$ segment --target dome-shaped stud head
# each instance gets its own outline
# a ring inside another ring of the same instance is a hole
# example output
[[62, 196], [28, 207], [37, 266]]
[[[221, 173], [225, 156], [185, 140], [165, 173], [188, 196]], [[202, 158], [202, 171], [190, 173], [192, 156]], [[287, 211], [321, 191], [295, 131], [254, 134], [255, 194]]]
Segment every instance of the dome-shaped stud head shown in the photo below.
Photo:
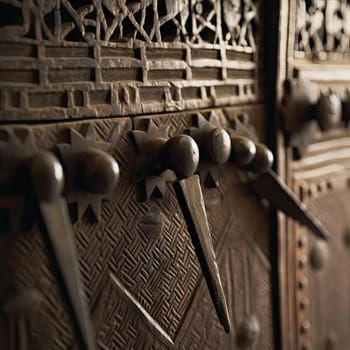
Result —
[[229, 135], [224, 129], [220, 128], [216, 128], [209, 132], [207, 143], [207, 147], [208, 153], [210, 160], [217, 164], [224, 164], [229, 159], [231, 151], [231, 140]]
[[99, 150], [86, 150], [81, 156], [81, 173], [83, 177], [84, 183], [85, 188], [90, 192], [98, 194], [106, 194], [110, 193], [114, 190], [118, 183], [120, 175], [120, 171], [119, 166], [116, 160], [109, 154], [103, 151]]
[[254, 344], [256, 342], [261, 330], [260, 325], [258, 319], [255, 315], [251, 315], [243, 319], [239, 325], [237, 332], [237, 343], [240, 348], [243, 349], [251, 348]]
[[262, 174], [268, 171], [271, 167], [273, 163], [274, 159], [273, 153], [263, 144], [262, 143], [258, 143], [254, 146], [256, 146], [256, 153], [254, 158], [250, 164], [249, 162], [248, 167], [247, 165], [248, 170], [252, 171], [258, 174]]
[[35, 194], [39, 200], [44, 201], [51, 201], [55, 199], [60, 196], [63, 190], [64, 184], [64, 178], [63, 169], [60, 163], [57, 159], [52, 153], [45, 151], [41, 151], [34, 155], [30, 162], [29, 168], [33, 189]]
[[178, 178], [186, 178], [194, 174], [198, 166], [199, 162], [199, 150], [198, 146], [191, 136], [185, 135], [181, 135], [170, 138], [161, 149], [159, 156], [159, 160], [163, 165], [165, 169], [169, 169], [173, 170]]
[[321, 130], [326, 131], [340, 124], [342, 117], [342, 104], [340, 99], [335, 93], [331, 93], [328, 95], [322, 95], [319, 99], [316, 106], [316, 117], [318, 121]]
[[236, 135], [238, 136], [233, 136], [231, 139], [231, 158], [239, 167], [243, 167], [247, 165], [252, 162], [256, 154], [256, 147], [254, 142], [248, 138], [243, 136], [240, 136]]
[[310, 252], [310, 254], [309, 258], [311, 267], [315, 270], [322, 270], [325, 266], [329, 259], [329, 251], [327, 243], [323, 241], [316, 241]]

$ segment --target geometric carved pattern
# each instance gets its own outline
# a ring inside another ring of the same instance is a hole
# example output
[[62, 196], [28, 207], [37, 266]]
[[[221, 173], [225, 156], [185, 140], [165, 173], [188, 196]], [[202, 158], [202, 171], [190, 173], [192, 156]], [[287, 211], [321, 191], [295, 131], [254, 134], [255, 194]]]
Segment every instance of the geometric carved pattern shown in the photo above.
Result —
[[[69, 129], [70, 137], [70, 144], [59, 144], [58, 148], [69, 177], [65, 182], [69, 182], [69, 187], [67, 195], [67, 202], [76, 205], [77, 217], [73, 219], [80, 219], [84, 215], [86, 211], [90, 210], [94, 219], [98, 220], [100, 215], [103, 200], [108, 200], [109, 194], [102, 194], [93, 193], [79, 189], [77, 190], [71, 187], [76, 187], [79, 182], [79, 175], [77, 175], [78, 170], [77, 163], [77, 159], [74, 159], [74, 155], [78, 154], [87, 150], [91, 149], [108, 152], [108, 148], [112, 146], [107, 142], [97, 142], [96, 139], [95, 131], [92, 124], [88, 125], [84, 135], [81, 134], [73, 129]], [[116, 137], [115, 130], [110, 132], [115, 139]]]
[[311, 1], [299, 0], [297, 3], [296, 22], [295, 51], [304, 53], [306, 57], [310, 58], [315, 57], [322, 58], [326, 58], [335, 54], [340, 58], [347, 56], [350, 52], [350, 2], [346, 0], [318, 1]]
[[[84, 41], [94, 44], [95, 39], [107, 42], [124, 42], [137, 39], [148, 43], [183, 42], [199, 43], [206, 42], [217, 44], [221, 39], [221, 15], [226, 25], [224, 32], [228, 33], [237, 44], [255, 49], [253, 26], [257, 16], [256, 11], [256, 6], [252, 0], [247, 0], [242, 2], [235, 0], [182, 0], [175, 3], [169, 0], [119, 1], [104, 0], [99, 2], [93, 0], [83, 1], [71, 1], [63, 0], [57, 3], [53, 1], [37, 4], [32, 0], [26, 0], [22, 3], [10, 2], [1, 0], [1, 10], [7, 14], [9, 18], [3, 18], [0, 33], [1, 39], [14, 40], [28, 39], [37, 40], [46, 40], [58, 43], [64, 41], [79, 42]], [[231, 12], [234, 20], [228, 17]], [[34, 26], [37, 30], [32, 30]]]
[[[120, 165], [120, 181], [110, 200], [102, 204], [100, 222], [93, 223], [84, 216], [73, 225], [79, 260], [79, 266], [91, 314], [99, 349], [164, 349], [174, 342], [174, 348], [213, 349], [217, 347], [219, 339], [224, 348], [232, 348], [236, 342], [236, 336], [244, 319], [253, 315], [259, 326], [253, 340], [258, 349], [272, 349], [272, 315], [268, 243], [268, 217], [260, 203], [231, 175], [235, 173], [234, 165], [228, 164], [219, 172], [220, 188], [204, 190], [205, 202], [225, 291], [229, 296], [229, 312], [235, 319], [233, 334], [227, 335], [222, 330], [201, 274], [190, 236], [173, 191], [169, 186], [163, 198], [154, 199], [141, 203], [137, 200], [136, 189], [132, 182], [136, 154], [130, 139], [131, 118], [89, 121], [94, 126], [96, 142], [109, 142], [112, 146], [108, 150]], [[0, 287], [1, 300], [6, 302], [16, 293], [32, 290], [38, 291], [40, 298], [32, 306], [40, 305], [40, 324], [30, 320], [29, 325], [40, 339], [35, 343], [28, 340], [28, 344], [45, 344], [45, 349], [60, 350], [75, 349], [78, 345], [74, 330], [70, 323], [66, 301], [60, 292], [55, 281], [55, 274], [49, 262], [49, 256], [37, 228], [27, 233], [1, 236], [0, 249], [0, 279], [8, 282]], [[51, 149], [57, 144], [69, 143], [69, 133], [63, 131], [70, 128], [83, 135], [87, 122], [71, 122], [62, 124], [33, 125], [32, 129], [37, 143], [40, 147]], [[194, 114], [177, 114], [151, 118], [158, 127], [169, 127], [169, 135], [173, 136], [194, 125]], [[110, 137], [111, 130], [115, 130], [118, 123], [120, 132], [115, 139]], [[8, 324], [9, 320], [0, 315], [2, 324]], [[249, 218], [252, 214], [256, 219], [253, 224]], [[238, 218], [238, 207], [243, 213]], [[216, 114], [223, 116], [220, 110]]]
[[223, 23], [224, 25], [223, 34], [227, 40], [232, 43], [233, 46], [238, 45], [236, 46], [250, 47], [254, 49], [256, 48], [255, 35], [258, 18], [257, 13], [257, 5], [251, 0], [246, 0], [242, 2], [238, 0], [224, 0], [222, 5], [223, 7]]
[[[210, 316], [212, 312], [209, 295], [205, 292], [205, 285], [202, 280], [192, 305], [196, 312], [190, 312], [185, 321], [183, 328], [190, 327], [187, 331], [187, 335], [182, 334], [179, 349], [221, 349], [236, 348], [238, 341], [239, 336], [245, 339], [251, 335], [251, 343], [247, 346], [239, 345], [237, 348], [254, 348], [267, 350], [274, 348], [273, 335], [272, 311], [271, 299], [265, 296], [271, 296], [270, 275], [270, 264], [265, 254], [268, 243], [266, 239], [261, 247], [254, 239], [254, 231], [257, 235], [267, 233], [266, 220], [258, 202], [252, 200], [251, 196], [243, 197], [242, 192], [244, 186], [227, 182], [224, 175], [220, 180], [220, 189], [210, 189], [211, 195], [206, 197], [206, 202], [214, 201], [208, 208], [208, 217], [213, 228], [212, 233], [220, 233], [216, 240], [216, 249], [220, 273], [222, 278], [232, 324], [232, 330], [230, 334], [226, 334], [220, 329], [218, 321]], [[246, 217], [238, 218], [230, 213], [230, 208], [238, 204], [228, 193], [228, 189], [238, 198], [243, 212], [249, 207], [256, 220], [254, 224], [244, 221]], [[257, 317], [259, 326], [257, 332], [247, 335], [246, 330], [241, 333], [241, 324], [253, 314]], [[217, 193], [222, 189], [220, 205], [217, 198], [213, 201], [214, 197], [213, 193]], [[251, 235], [245, 239], [244, 234], [248, 229]], [[263, 226], [257, 227], [264, 222]]]
[[[259, 97], [258, 68], [256, 24], [258, 19], [258, 9], [253, 0], [238, 1], [234, 0], [202, 0], [160, 1], [156, 0], [122, 1], [67, 0], [38, 2], [30, 0], [8, 2], [0, 0], [0, 13], [7, 14], [0, 17], [0, 118], [5, 119], [58, 119], [125, 115], [184, 110], [189, 108], [257, 101]], [[228, 16], [229, 11], [236, 13], [232, 17]]]

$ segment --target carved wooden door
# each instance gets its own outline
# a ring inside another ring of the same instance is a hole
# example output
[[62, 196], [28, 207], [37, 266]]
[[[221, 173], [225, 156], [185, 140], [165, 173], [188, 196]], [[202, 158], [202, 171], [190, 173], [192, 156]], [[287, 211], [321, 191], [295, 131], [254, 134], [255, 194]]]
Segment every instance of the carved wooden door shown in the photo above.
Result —
[[[256, 171], [271, 164], [271, 153], [263, 147], [263, 158], [254, 163], [255, 144], [266, 139], [263, 85], [263, 46], [264, 4], [253, 1], [197, 0], [169, 1], [148, 0], [144, 1], [42, 1], [26, 0], [22, 2], [0, 1], [0, 12], [1, 156], [1, 321], [1, 349], [152, 349], [175, 348], [181, 349], [274, 348], [272, 274], [270, 244], [270, 214], [251, 190], [244, 165], [250, 162]], [[230, 155], [230, 138], [239, 135], [244, 141], [240, 167]]]
[[[280, 53], [287, 58], [280, 66], [279, 75], [280, 97], [284, 116], [282, 120], [285, 130], [283, 138], [288, 147], [280, 141], [280, 172], [285, 174], [286, 180], [296, 193], [325, 226], [330, 234], [329, 241], [315, 240], [303, 227], [288, 221], [280, 220], [280, 270], [282, 337], [284, 349], [347, 349], [350, 343], [349, 284], [349, 162], [350, 156], [348, 122], [349, 114], [348, 104], [349, 98], [349, 23], [350, 5], [348, 1], [286, 1], [281, 4], [280, 17], [290, 24], [288, 29], [281, 24]], [[284, 79], [288, 80], [282, 89], [282, 83]]]
[[[350, 240], [347, 221], [348, 167], [346, 121], [339, 121], [340, 105], [345, 119], [348, 107], [346, 61], [349, 48], [347, 23], [348, 5], [346, 1], [274, 2], [247, 0], [133, 0], [24, 0], [20, 2], [0, 0], [0, 349], [62, 349], [261, 349], [346, 348], [349, 304], [347, 259]], [[273, 155], [264, 142], [279, 156], [273, 166], [295, 192], [295, 197], [272, 169]], [[277, 217], [271, 207], [282, 210], [304, 226]], [[334, 90], [323, 98], [312, 83], [317, 83], [321, 91]], [[277, 131], [281, 103], [284, 119]], [[329, 244], [321, 239], [330, 232]]]

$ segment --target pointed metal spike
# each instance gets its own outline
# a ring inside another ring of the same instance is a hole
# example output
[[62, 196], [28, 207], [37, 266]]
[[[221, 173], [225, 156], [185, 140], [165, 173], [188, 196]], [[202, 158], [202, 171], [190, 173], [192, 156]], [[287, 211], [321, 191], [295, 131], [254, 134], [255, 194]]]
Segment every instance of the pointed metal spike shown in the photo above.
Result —
[[255, 193], [264, 198], [276, 209], [281, 211], [286, 215], [292, 218], [308, 228], [312, 232], [317, 236], [325, 240], [329, 238], [329, 233], [319, 220], [311, 214], [305, 205], [296, 196], [274, 171], [270, 170], [250, 183]]
[[197, 175], [195, 175], [185, 179], [176, 181], [173, 184], [178, 200], [190, 234], [204, 276], [214, 305], [219, 319], [225, 330], [228, 334], [230, 331], [230, 319], [225, 296], [220, 277], [214, 249], [212, 241], [207, 218], [199, 178]]
[[57, 264], [64, 283], [64, 288], [67, 293], [78, 329], [84, 344], [84, 348], [88, 350], [96, 350], [93, 334], [93, 328], [87, 304], [84, 299], [82, 288], [82, 283], [78, 267], [78, 257], [73, 239], [74, 235], [69, 219], [67, 207], [63, 199], [60, 197], [52, 201], [39, 201], [39, 206], [49, 240], [54, 253]]

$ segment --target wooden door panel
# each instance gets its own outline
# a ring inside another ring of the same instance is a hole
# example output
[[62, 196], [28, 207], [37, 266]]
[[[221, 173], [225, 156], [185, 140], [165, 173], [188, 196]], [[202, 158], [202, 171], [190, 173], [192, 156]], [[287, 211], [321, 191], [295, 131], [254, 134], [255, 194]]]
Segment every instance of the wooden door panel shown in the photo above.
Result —
[[[280, 272], [282, 307], [281, 315], [283, 344], [285, 349], [347, 349], [350, 341], [348, 336], [349, 322], [349, 275], [348, 268], [349, 262], [348, 247], [346, 242], [349, 211], [348, 199], [349, 193], [349, 146], [348, 111], [347, 107], [349, 79], [349, 34], [347, 29], [349, 6], [348, 2], [336, 1], [297, 1], [284, 1], [282, 7], [281, 15], [289, 18], [289, 30], [285, 29], [285, 41], [280, 44], [280, 51], [286, 53], [286, 66], [280, 70], [280, 96], [283, 96], [282, 79], [286, 79], [312, 82], [316, 92], [315, 106], [320, 96], [329, 96], [332, 92], [341, 102], [341, 118], [328, 130], [324, 130], [319, 119], [320, 110], [316, 113], [309, 110], [308, 115], [311, 132], [304, 129], [304, 136], [300, 133], [296, 146], [307, 150], [296, 158], [292, 151], [292, 146], [286, 148], [280, 143], [280, 168], [287, 181], [297, 194], [326, 227], [330, 234], [330, 240], [324, 243], [316, 239], [305, 229], [290, 222], [280, 221], [280, 244], [282, 252], [280, 256]], [[295, 120], [300, 114], [295, 105]], [[290, 135], [287, 131], [285, 139], [287, 146]]]
[[[258, 51], [262, 31], [257, 29], [261, 8], [254, 0], [241, 5], [238, 1], [194, 0], [185, 0], [178, 4], [171, 1], [162, 2], [157, 0], [96, 3], [92, 1], [59, 2], [57, 6], [33, 5], [34, 13], [27, 9], [32, 0], [27, 0], [22, 4], [0, 3], [0, 11], [9, 15], [2, 19], [0, 34], [1, 41], [0, 78], [2, 99], [0, 114], [2, 119], [38, 120], [112, 116], [175, 111], [260, 101], [261, 97], [261, 78]], [[12, 60], [13, 55], [19, 59]]]
[[[63, 151], [82, 147], [101, 147], [119, 163], [120, 179], [117, 190], [107, 196], [68, 190], [72, 184], [69, 179], [64, 196], [69, 205], [77, 254], [75, 264], [79, 266], [82, 289], [89, 313], [81, 319], [90, 318], [98, 349], [199, 349], [230, 348], [271, 349], [275, 348], [273, 314], [276, 306], [272, 296], [273, 275], [270, 233], [272, 225], [269, 210], [240, 180], [237, 167], [230, 162], [222, 166], [213, 166], [220, 187], [208, 189], [204, 183], [208, 168], [200, 168], [205, 205], [232, 325], [231, 334], [226, 334], [219, 322], [186, 225], [171, 184], [154, 189], [158, 197], [142, 202], [134, 179], [137, 162], [137, 149], [129, 133], [148, 119], [157, 127], [169, 127], [169, 136], [175, 136], [196, 125], [196, 118], [217, 118], [220, 127], [227, 128], [247, 115], [261, 141], [266, 141], [267, 121], [265, 117], [263, 62], [264, 3], [255, 1], [205, 0], [159, 1], [40, 1], [27, 0], [17, 3], [0, 1], [0, 116], [5, 128], [16, 129], [15, 138], [25, 152], [26, 133], [32, 134], [38, 148], [52, 151], [63, 165], [66, 175], [75, 169]], [[17, 233], [3, 233], [0, 237], [1, 278], [0, 290], [0, 338], [8, 349], [83, 349], [83, 339], [60, 277], [60, 268], [56, 264], [44, 233], [45, 220], [40, 220], [37, 205], [33, 205], [24, 216], [25, 220], [35, 218], [32, 229], [23, 228], [21, 220]], [[10, 219], [21, 213], [18, 198], [13, 202], [7, 197], [1, 199], [0, 227], [5, 231], [14, 231]], [[9, 141], [8, 134], [0, 132], [2, 145]]]
[[334, 348], [346, 348], [348, 343], [349, 313], [347, 306], [349, 302], [349, 273], [348, 269], [349, 259], [349, 252], [347, 238], [349, 222], [348, 215], [350, 209], [348, 204], [349, 192], [349, 159], [343, 155], [349, 152], [345, 145], [348, 139], [345, 133], [342, 138], [318, 142], [312, 145], [302, 161], [295, 164], [293, 168], [293, 181], [295, 190], [299, 193], [312, 212], [319, 217], [331, 234], [329, 242], [323, 242], [314, 238], [303, 228], [294, 225], [296, 259], [295, 274], [297, 321], [297, 335], [299, 347], [306, 346], [317, 348], [329, 347]]
[[[15, 349], [19, 346], [30, 349], [66, 349], [78, 346], [76, 328], [72, 322], [68, 300], [62, 288], [62, 282], [52, 253], [35, 208], [27, 205], [23, 208], [15, 202], [11, 209], [16, 212], [20, 210], [24, 212], [34, 209], [31, 216], [33, 228], [26, 231], [21, 225], [16, 233], [8, 229], [4, 232], [4, 222], [9, 222], [9, 199], [3, 198], [1, 204], [2, 231], [1, 238], [1, 257], [2, 267], [1, 271], [2, 327], [1, 342], [7, 349]], [[107, 262], [112, 256], [118, 235], [120, 222], [115, 218], [123, 212], [115, 212], [113, 207], [107, 207], [101, 195], [85, 202], [80, 200], [72, 200], [72, 219], [77, 220], [76, 213], [80, 210], [83, 215], [74, 226], [75, 240], [79, 259], [74, 263], [79, 267], [84, 288], [83, 292], [91, 303], [96, 297], [97, 288], [105, 281]], [[38, 124], [34, 126], [24, 125], [4, 127], [2, 133], [2, 142], [8, 141], [4, 129], [16, 130], [17, 135], [24, 135], [23, 142], [29, 134], [33, 134], [37, 147], [43, 149], [57, 151], [57, 144], [71, 144], [70, 129], [75, 130], [83, 139], [92, 127], [96, 136], [89, 141], [94, 148], [94, 138], [99, 142], [109, 142], [114, 156], [119, 159], [122, 169], [125, 169], [125, 161], [120, 161], [129, 150], [124, 138], [131, 126], [130, 120], [125, 119], [90, 122], [42, 125]], [[94, 320], [96, 311], [94, 305], [90, 304], [90, 311]], [[121, 181], [128, 181], [127, 173], [122, 170]], [[110, 227], [105, 231], [103, 222], [110, 222]], [[95, 215], [100, 215], [101, 222], [96, 222]], [[101, 203], [103, 209], [99, 210]]]
[[[256, 348], [266, 349], [273, 348], [272, 300], [269, 235], [269, 214], [261, 205], [246, 185], [240, 183], [236, 174], [237, 169], [231, 164], [226, 164], [220, 168], [219, 177], [219, 189], [210, 189], [202, 185], [207, 212], [219, 266], [220, 274], [222, 278], [232, 324], [232, 331], [230, 335], [225, 334], [213, 312], [213, 308], [203, 277], [199, 280], [190, 306], [187, 311], [175, 340], [175, 346], [181, 349], [220, 348], [243, 348], [249, 346]], [[185, 115], [175, 115], [171, 118], [161, 117], [151, 119], [159, 126], [170, 126], [170, 130], [182, 129], [193, 125], [193, 117], [197, 115], [189, 113]], [[230, 121], [243, 112], [240, 107], [223, 110], [202, 111], [204, 117], [214, 113], [220, 118], [223, 126], [230, 126]], [[251, 115], [252, 123], [259, 118], [262, 108], [247, 108], [246, 112]]]
[[[55, 150], [57, 145], [71, 143], [69, 129], [74, 129], [79, 137], [86, 138], [87, 130], [94, 129], [97, 142], [109, 142], [111, 153], [119, 163], [121, 171], [120, 182], [112, 197], [96, 206], [96, 198], [91, 203], [82, 195], [72, 207], [72, 218], [78, 219], [73, 227], [78, 254], [78, 262], [98, 347], [102, 349], [127, 348], [147, 349], [152, 347], [185, 349], [240, 347], [252, 346], [261, 349], [271, 349], [273, 345], [271, 278], [269, 243], [269, 214], [245, 184], [239, 182], [234, 165], [229, 163], [219, 168], [219, 189], [208, 189], [203, 185], [204, 196], [211, 230], [232, 323], [232, 334], [226, 334], [218, 320], [198, 263], [189, 234], [171, 186], [167, 185], [163, 198], [149, 200], [142, 203], [138, 200], [137, 188], [133, 183], [137, 155], [129, 133], [132, 124], [130, 118], [31, 126], [29, 130], [33, 133], [38, 147]], [[70, 317], [69, 303], [62, 292], [62, 285], [52, 257], [47, 249], [43, 231], [36, 225], [28, 232], [2, 234], [2, 280], [7, 281], [2, 287], [2, 304], [7, 312], [2, 316], [3, 332], [2, 337], [10, 349], [15, 348], [20, 341], [29, 348], [45, 345], [45, 349], [66, 349], [77, 346], [80, 342]], [[150, 117], [157, 127], [170, 127], [170, 136], [178, 134], [193, 126], [197, 113], [183, 113]], [[200, 112], [205, 117], [216, 112], [225, 128], [242, 110], [232, 109]], [[149, 118], [144, 116], [133, 120], [133, 124]], [[256, 110], [251, 120], [258, 119]], [[94, 220], [100, 213], [100, 221]]]

